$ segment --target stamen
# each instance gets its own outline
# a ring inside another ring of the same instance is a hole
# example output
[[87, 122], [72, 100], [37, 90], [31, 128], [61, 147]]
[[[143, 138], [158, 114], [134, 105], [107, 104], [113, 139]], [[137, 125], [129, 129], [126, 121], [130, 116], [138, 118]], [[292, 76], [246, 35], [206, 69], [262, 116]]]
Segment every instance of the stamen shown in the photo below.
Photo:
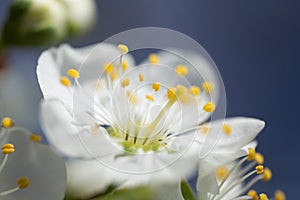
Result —
[[3, 128], [10, 128], [14, 126], [14, 121], [9, 117], [4, 117], [2, 120], [1, 124]]
[[37, 143], [41, 142], [42, 139], [40, 135], [35, 134], [31, 134], [29, 137], [30, 140], [35, 142], [39, 142]]
[[265, 168], [263, 172], [263, 175], [262, 180], [266, 182], [270, 180], [271, 180], [272, 176], [272, 172], [269, 168]]
[[172, 99], [175, 95], [176, 89], [174, 88], [168, 88], [167, 93], [167, 95], [168, 99]]
[[148, 60], [151, 64], [158, 64], [159, 62], [159, 58], [157, 54], [151, 53], [150, 55], [149, 53]]
[[211, 102], [207, 102], [203, 107], [203, 110], [207, 112], [213, 112], [215, 109], [215, 104]]
[[109, 74], [113, 72], [115, 67], [114, 66], [112, 63], [109, 63], [104, 65], [104, 70], [106, 74]]
[[216, 175], [218, 179], [219, 180], [223, 180], [229, 175], [229, 171], [227, 167], [225, 166], [223, 166], [216, 169]]
[[155, 98], [151, 95], [147, 94], [149, 95], [146, 95], [146, 99], [147, 99], [153, 102], [155, 101]]
[[177, 66], [175, 70], [177, 74], [184, 76], [186, 76], [188, 72], [188, 68], [187, 67], [183, 65], [178, 65], [180, 66]]
[[159, 91], [160, 87], [160, 83], [158, 82], [157, 82], [152, 85], [152, 89], [156, 92]]
[[68, 77], [64, 76], [63, 75], [60, 79], [61, 84], [62, 84], [67, 87], [70, 87], [71, 86], [71, 82]]
[[14, 150], [14, 145], [9, 143], [5, 144], [2, 146], [2, 153], [5, 154], [9, 154], [14, 153], [15, 149]]
[[144, 81], [144, 75], [140, 73], [138, 76], [139, 76], [139, 81], [142, 82]]
[[121, 85], [122, 83], [122, 87], [126, 87], [130, 84], [130, 80], [127, 78], [126, 78], [122, 81]]
[[285, 200], [286, 198], [286, 196], [283, 191], [279, 190], [277, 190], [276, 192], [275, 190], [274, 199], [275, 200]]
[[264, 170], [264, 166], [263, 165], [260, 165], [256, 166], [255, 170], [256, 168], [256, 173], [259, 174], [263, 174]]
[[255, 159], [256, 152], [254, 148], [249, 148], [248, 151], [248, 161], [251, 161]]
[[124, 70], [125, 72], [128, 68], [128, 63], [124, 60], [122, 60], [121, 64], [123, 72]]
[[68, 70], [67, 73], [69, 76], [75, 79], [78, 79], [79, 77], [79, 73], [76, 69], [72, 68]]
[[254, 190], [249, 190], [247, 194], [249, 197], [252, 197], [252, 200], [259, 200], [259, 198], [257, 192]]
[[231, 128], [229, 124], [224, 124], [223, 127], [223, 131], [226, 135], [230, 135], [231, 133]]
[[266, 194], [262, 193], [259, 195], [260, 199], [261, 200], [269, 200], [269, 199]]
[[195, 95], [193, 96], [198, 96], [200, 93], [200, 88], [196, 86], [191, 86], [189, 90], [190, 94]]
[[261, 164], [260, 165], [264, 163], [264, 158], [262, 154], [258, 153], [256, 153], [255, 156], [255, 162], [256, 160], [257, 164]]
[[123, 44], [119, 44], [118, 47], [122, 52], [123, 54], [127, 54], [129, 51], [129, 49], [127, 45]]
[[214, 88], [214, 84], [211, 82], [203, 82], [202, 85], [203, 90], [207, 92], [208, 93], [212, 92]]
[[118, 79], [119, 77], [119, 73], [116, 71], [112, 72], [110, 75], [112, 80], [114, 81]]
[[19, 189], [23, 189], [27, 188], [30, 184], [30, 182], [28, 178], [27, 177], [24, 177], [20, 178], [17, 182], [17, 186], [18, 184]]

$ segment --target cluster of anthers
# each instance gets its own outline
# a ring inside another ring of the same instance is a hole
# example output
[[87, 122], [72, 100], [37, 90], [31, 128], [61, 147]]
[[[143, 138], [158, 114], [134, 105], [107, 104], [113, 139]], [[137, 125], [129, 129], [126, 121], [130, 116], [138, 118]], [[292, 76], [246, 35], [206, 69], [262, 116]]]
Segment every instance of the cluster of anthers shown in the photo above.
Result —
[[[112, 139], [116, 140], [123, 148], [127, 153], [135, 153], [139, 151], [143, 153], [160, 151], [164, 149], [168, 151], [173, 151], [170, 146], [173, 138], [187, 132], [187, 130], [173, 129], [180, 120], [180, 112], [178, 112], [183, 104], [190, 104], [195, 103], [194, 110], [205, 113], [210, 113], [214, 111], [216, 107], [213, 102], [205, 100], [214, 89], [214, 84], [208, 81], [202, 82], [202, 90], [197, 86], [192, 86], [188, 87], [181, 85], [177, 85], [173, 87], [167, 87], [159, 81], [155, 82], [147, 80], [147, 75], [141, 70], [132, 77], [127, 77], [126, 73], [129, 69], [128, 63], [123, 58], [129, 51], [127, 45], [121, 44], [118, 47], [120, 51], [120, 58], [115, 62], [104, 64], [103, 69], [104, 75], [101, 79], [96, 81], [96, 91], [101, 89], [100, 93], [104, 91], [109, 95], [112, 95], [115, 87], [121, 88], [117, 96], [118, 100], [125, 109], [120, 111], [109, 105], [105, 102], [105, 98], [99, 98], [98, 101], [93, 101], [96, 107], [97, 123], [91, 127], [91, 132], [96, 128], [104, 128]], [[79, 82], [80, 74], [77, 69], [71, 68], [65, 73], [68, 75], [60, 77], [60, 83], [72, 91], [73, 86], [84, 89], [83, 85]], [[188, 67], [184, 65], [179, 65], [174, 67], [174, 74], [178, 77], [185, 77], [188, 73]], [[148, 64], [154, 67], [159, 64], [160, 59], [157, 54], [151, 53], [148, 57]], [[150, 112], [153, 105], [159, 105], [159, 110], [153, 119]], [[189, 131], [198, 129], [196, 122], [192, 127], [187, 127]], [[142, 85], [144, 89], [140, 93], [137, 90], [131, 91]], [[113, 114], [111, 113], [115, 109], [117, 113]], [[85, 92], [89, 98], [93, 98]], [[109, 98], [113, 101], [111, 96]]]
[[[30, 182], [28, 178], [27, 177], [23, 177], [16, 181], [16, 187], [8, 189], [5, 191], [0, 191], [0, 197], [3, 196], [5, 196], [26, 188], [30, 185]], [[15, 151], [16, 150], [14, 144], [8, 143], [2, 145], [2, 153], [4, 156], [1, 163], [0, 164], [0, 174], [6, 166], [9, 158]], [[2, 127], [2, 129], [0, 133], [0, 138], [4, 136], [8, 132], [10, 128], [14, 126], [14, 122], [11, 118], [7, 117], [3, 118], [1, 123]], [[34, 134], [30, 136], [30, 139], [35, 141], [40, 140], [40, 136]], [[1, 186], [1, 181], [0, 184]]]
[[[263, 166], [264, 162], [264, 157], [261, 153], [256, 152], [254, 148], [248, 148], [248, 155], [241, 159], [231, 167], [226, 166], [222, 166], [216, 169], [215, 173], [217, 178], [220, 191], [220, 195], [210, 195], [208, 200], [220, 200], [224, 198], [230, 192], [232, 196], [232, 191], [234, 191], [234, 195], [236, 200], [269, 200], [268, 196], [264, 193], [258, 194], [255, 190], [251, 189], [253, 185], [260, 181], [266, 182], [271, 180], [272, 176], [272, 171], [268, 168]], [[274, 194], [274, 197], [270, 198], [272, 200], [286, 200], [285, 194], [281, 190], [277, 190]], [[243, 185], [240, 189], [239, 187], [243, 184]], [[235, 190], [236, 187], [239, 190]]]

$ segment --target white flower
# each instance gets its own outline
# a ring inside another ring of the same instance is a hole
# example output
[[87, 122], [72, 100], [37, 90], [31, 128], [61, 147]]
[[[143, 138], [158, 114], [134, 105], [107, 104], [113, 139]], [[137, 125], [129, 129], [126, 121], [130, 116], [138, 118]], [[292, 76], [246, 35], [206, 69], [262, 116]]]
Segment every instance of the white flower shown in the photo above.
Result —
[[9, 118], [4, 118], [2, 121], [2, 128], [0, 132], [0, 143], [2, 147], [2, 153], [0, 156], [0, 200], [22, 199], [26, 200], [37, 199], [53, 200], [54, 199], [63, 199], [66, 185], [66, 176], [64, 160], [58, 156], [47, 146], [38, 143], [40, 136], [34, 134], [23, 128], [13, 126], [13, 121]]
[[[76, 50], [64, 45], [56, 49], [52, 48], [41, 55], [38, 63], [37, 72], [39, 83], [45, 99], [41, 107], [41, 120], [42, 126], [49, 141], [58, 151], [67, 156], [79, 158], [95, 158], [100, 163], [115, 170], [110, 169], [102, 170], [113, 177], [118, 173], [123, 175], [128, 172], [135, 173], [153, 172], [154, 174], [144, 175], [130, 175], [124, 186], [148, 181], [160, 177], [160, 181], [165, 175], [175, 182], [179, 180], [173, 180], [174, 174], [179, 178], [186, 177], [192, 173], [199, 161], [199, 152], [210, 152], [211, 156], [207, 157], [201, 161], [217, 166], [224, 163], [210, 160], [222, 158], [222, 152], [228, 153], [228, 162], [232, 161], [241, 156], [241, 149], [252, 141], [265, 124], [261, 120], [246, 118], [228, 119], [225, 129], [226, 136], [222, 135], [214, 149], [210, 151], [218, 137], [218, 133], [224, 128], [222, 120], [211, 123], [211, 128], [216, 133], [209, 133], [207, 138], [199, 135], [203, 127], [198, 125], [205, 122], [215, 109], [220, 87], [217, 76], [210, 67], [209, 62], [200, 55], [183, 50], [171, 50], [172, 53], [153, 54], [141, 65], [136, 68], [132, 58], [127, 54], [128, 48], [123, 45], [118, 47], [108, 44], [101, 44]], [[215, 170], [209, 168], [201, 170], [202, 165], [200, 161], [201, 178], [208, 177]], [[111, 183], [105, 181], [99, 188], [104, 188]], [[180, 59], [172, 54], [181, 55], [184, 59]], [[199, 66], [200, 73], [192, 66]], [[211, 193], [211, 187], [206, 191]], [[94, 192], [98, 189], [90, 188]], [[154, 173], [157, 169], [161, 172]], [[197, 134], [196, 143], [194, 140]]]
[[10, 9], [9, 16], [5, 23], [2, 33], [2, 40], [4, 45], [45, 45], [59, 42], [70, 35], [76, 35], [84, 32], [91, 28], [95, 20], [96, 8], [95, 0], [63, 0], [59, 1], [53, 0], [15, 0], [12, 4]]

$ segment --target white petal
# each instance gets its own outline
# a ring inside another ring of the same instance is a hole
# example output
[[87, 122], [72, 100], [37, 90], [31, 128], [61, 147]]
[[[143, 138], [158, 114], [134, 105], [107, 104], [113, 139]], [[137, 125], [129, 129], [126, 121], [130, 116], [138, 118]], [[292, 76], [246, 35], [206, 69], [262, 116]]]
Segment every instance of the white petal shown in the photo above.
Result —
[[22, 177], [28, 177], [30, 182], [29, 187], [25, 189], [4, 197], [1, 197], [1, 200], [22, 199], [26, 200], [39, 199], [48, 200], [59, 199], [63, 199], [66, 186], [66, 174], [64, 160], [53, 152], [48, 146], [36, 143], [29, 140], [30, 132], [22, 128], [15, 127], [10, 129], [5, 141], [14, 144], [15, 148], [15, 153], [9, 155], [9, 160], [0, 176], [0, 184], [8, 189], [16, 186], [16, 181]]
[[77, 134], [79, 129], [71, 123], [74, 121], [71, 115], [60, 101], [56, 100], [46, 100], [48, 101], [43, 101], [41, 105], [40, 116], [41, 125], [43, 129], [49, 143], [54, 146], [57, 151], [64, 155], [72, 157], [91, 157], [88, 153], [84, 148]]
[[87, 199], [88, 197], [92, 197], [106, 190], [108, 186], [118, 184], [119, 182], [124, 181], [121, 174], [119, 174], [111, 169], [104, 166], [100, 163], [95, 160], [86, 161], [80, 160], [69, 160], [66, 162], [67, 166], [67, 193], [68, 197], [74, 198]]
[[[229, 153], [239, 151], [243, 147], [251, 142], [259, 133], [264, 127], [265, 123], [258, 119], [242, 117], [235, 117], [231, 118], [225, 119], [225, 121], [221, 120], [214, 121], [210, 123], [209, 132], [206, 139], [202, 142], [204, 146], [209, 144], [210, 145], [215, 144], [215, 145], [212, 151], [217, 152]], [[223, 122], [231, 127], [231, 133], [226, 135], [223, 131]], [[213, 135], [215, 137], [209, 137]]]

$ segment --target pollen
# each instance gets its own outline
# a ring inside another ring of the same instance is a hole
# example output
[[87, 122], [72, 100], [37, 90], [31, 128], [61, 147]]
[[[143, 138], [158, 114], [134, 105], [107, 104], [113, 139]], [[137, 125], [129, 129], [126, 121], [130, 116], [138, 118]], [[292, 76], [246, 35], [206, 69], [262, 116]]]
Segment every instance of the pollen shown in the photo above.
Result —
[[14, 126], [14, 121], [9, 117], [5, 117], [2, 119], [1, 126], [4, 128], [10, 128]]
[[285, 200], [286, 198], [286, 196], [283, 191], [279, 190], [277, 190], [276, 192], [275, 190], [274, 199], [275, 200]]
[[139, 76], [139, 81], [142, 82], [144, 81], [144, 75], [140, 73], [138, 76]]
[[168, 99], [172, 99], [175, 95], [175, 93], [176, 89], [174, 88], [168, 88], [167, 93], [167, 95]]
[[266, 194], [262, 193], [259, 195], [260, 199], [261, 200], [269, 200], [269, 199]]
[[202, 85], [203, 90], [207, 92], [208, 93], [212, 92], [214, 88], [214, 84], [211, 82], [203, 82]]
[[249, 190], [247, 194], [247, 196], [252, 197], [253, 200], [259, 200], [259, 198], [257, 192], [254, 190]]
[[118, 47], [122, 52], [123, 54], [127, 54], [129, 51], [129, 49], [127, 45], [123, 44], [119, 44]]
[[159, 91], [160, 87], [160, 83], [158, 82], [157, 82], [152, 85], [152, 89], [156, 92]]
[[130, 80], [128, 78], [126, 78], [123, 80], [122, 81], [121, 85], [122, 83], [122, 87], [126, 87], [130, 84]]
[[228, 124], [224, 124], [223, 127], [223, 131], [226, 135], [230, 135], [231, 133], [231, 126]]
[[177, 74], [184, 76], [186, 76], [188, 73], [188, 68], [186, 66], [182, 65], [178, 65], [175, 70]]
[[71, 82], [69, 78], [65, 76], [62, 76], [60, 79], [61, 84], [67, 87], [70, 87], [71, 86]]
[[122, 60], [121, 64], [123, 72], [124, 70], [125, 72], [128, 68], [128, 63], [124, 60]]
[[251, 161], [255, 159], [256, 152], [254, 148], [249, 148], [248, 151], [248, 161]]
[[256, 166], [255, 170], [256, 168], [256, 173], [259, 174], [263, 174], [264, 170], [264, 166], [263, 165], [260, 165]]
[[229, 172], [228, 168], [226, 166], [222, 166], [222, 167], [217, 168], [216, 172], [214, 173], [216, 173], [216, 177], [220, 180], [223, 180], [228, 176]]
[[2, 146], [2, 153], [5, 154], [9, 154], [14, 153], [15, 149], [14, 150], [14, 145], [9, 143], [5, 144]]
[[17, 186], [18, 184], [19, 189], [23, 189], [27, 188], [30, 184], [30, 182], [28, 178], [27, 177], [24, 177], [20, 178], [17, 182]]
[[147, 99], [153, 102], [155, 101], [155, 98], [151, 95], [146, 95], [146, 99]]
[[37, 143], [41, 142], [42, 139], [40, 135], [35, 134], [31, 134], [29, 137], [30, 140], [35, 142], [39, 142]]
[[206, 112], [213, 112], [215, 109], [216, 108], [215, 104], [211, 102], [207, 102], [203, 107], [202, 109]]
[[78, 79], [79, 77], [79, 73], [76, 69], [72, 68], [68, 70], [67, 73], [69, 76], [75, 79]]
[[264, 163], [264, 156], [262, 154], [258, 153], [255, 154], [255, 159], [257, 163], [261, 165], [262, 164]]
[[159, 58], [157, 54], [151, 53], [150, 55], [149, 53], [148, 60], [151, 64], [158, 64], [159, 62]]
[[271, 180], [272, 176], [272, 172], [269, 168], [265, 168], [263, 172], [263, 179], [262, 180], [266, 182], [270, 180]]
[[196, 86], [191, 86], [189, 90], [190, 94], [195, 95], [193, 96], [198, 96], [200, 93], [200, 88]]
[[104, 65], [104, 70], [106, 74], [109, 74], [113, 72], [114, 70], [114, 65], [110, 63]]

